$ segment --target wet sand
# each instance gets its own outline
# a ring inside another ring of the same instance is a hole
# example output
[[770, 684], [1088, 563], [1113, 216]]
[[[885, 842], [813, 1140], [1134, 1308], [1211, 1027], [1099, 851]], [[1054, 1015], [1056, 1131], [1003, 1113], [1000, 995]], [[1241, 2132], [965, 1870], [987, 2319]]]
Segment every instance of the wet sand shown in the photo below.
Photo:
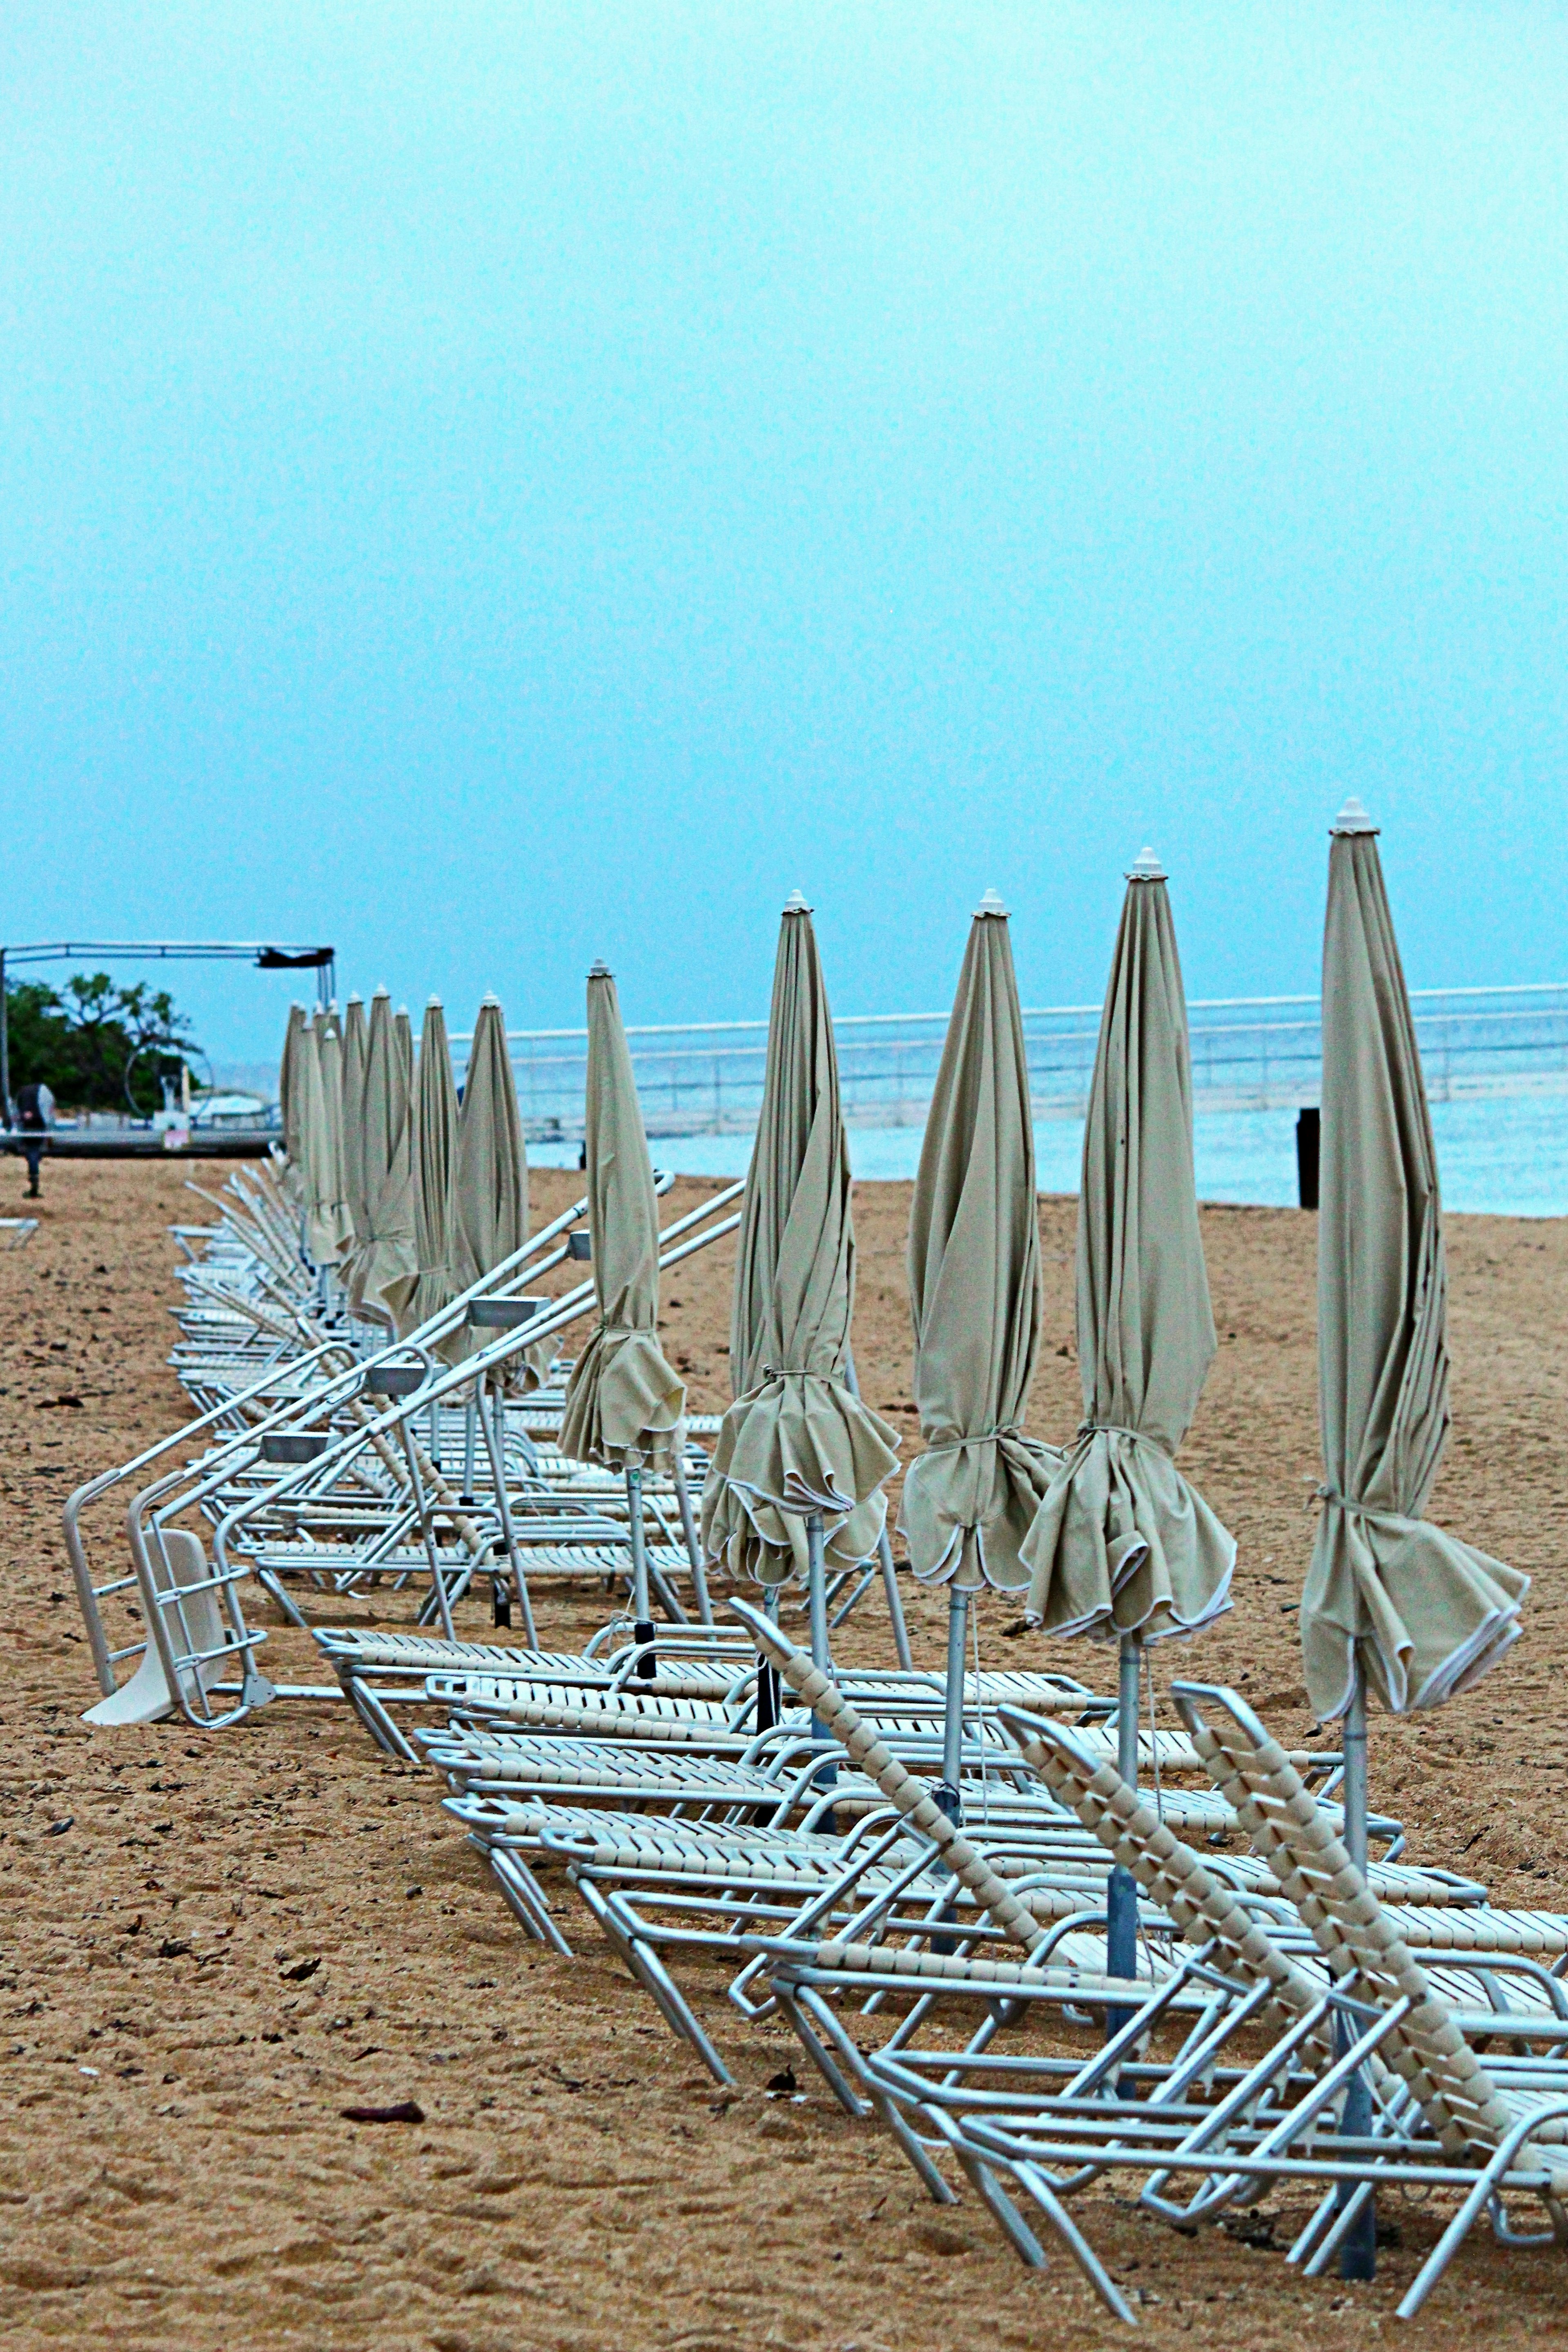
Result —
[[[938, 2213], [878, 2127], [847, 2120], [798, 2065], [805, 2104], [768, 2097], [765, 2084], [796, 2051], [785, 2029], [747, 2027], [713, 1980], [699, 2003], [741, 2086], [723, 2097], [634, 1990], [569, 1897], [570, 1964], [522, 1939], [476, 1857], [445, 1822], [432, 1778], [382, 1760], [342, 1708], [280, 1704], [232, 1732], [90, 1732], [77, 1718], [96, 1695], [58, 1529], [64, 1495], [188, 1417], [164, 1358], [174, 1335], [171, 1224], [207, 1217], [174, 1167], [49, 1165], [40, 1232], [0, 1255], [0, 1467], [8, 1669], [0, 1700], [0, 2334], [17, 2346], [436, 2347], [436, 2352], [900, 2348], [1125, 2341], [1058, 2254], [1043, 2275], [1025, 2273], [973, 2199]], [[1568, 1513], [1560, 1468], [1568, 1425], [1568, 1224], [1460, 1217], [1449, 1224], [1454, 1431], [1432, 1515], [1534, 1576], [1521, 1643], [1489, 1681], [1434, 1716], [1372, 1727], [1373, 1796], [1405, 1818], [1410, 1855], [1483, 1876], [1500, 1901], [1562, 1908]], [[1312, 1219], [1290, 1211], [1212, 1209], [1204, 1228], [1222, 1346], [1183, 1464], [1240, 1538], [1235, 1611], [1198, 1643], [1157, 1654], [1157, 1681], [1189, 1672], [1235, 1683], [1291, 1742], [1310, 1735], [1292, 1614], [1310, 1549], [1317, 1475]], [[1268, 2221], [1187, 2240], [1098, 2198], [1082, 2208], [1090, 2235], [1140, 2308], [1145, 2344], [1358, 2347], [1397, 2327], [1393, 2308], [1435, 2231], [1422, 2210], [1385, 2200], [1391, 2242], [1373, 2286], [1303, 2282], [1247, 2235], [1286, 2242], [1300, 2204], [1276, 2195]], [[1478, 2232], [1418, 2326], [1430, 2344], [1568, 2343], [1563, 2254], [1500, 2252]], [[908, 1187], [859, 1191], [858, 1370], [868, 1398], [913, 1440], [902, 1252]], [[730, 1244], [686, 1264], [667, 1285], [666, 1342], [699, 1407], [725, 1403]], [[1029, 1427], [1059, 1442], [1079, 1418], [1071, 1304], [1074, 1203], [1042, 1203], [1047, 1329]], [[986, 1661], [1061, 1665], [1109, 1689], [1109, 1655], [1020, 1633], [1006, 1602], [989, 1601], [980, 1621]], [[588, 1594], [539, 1599], [541, 1639], [564, 1645], [599, 1622], [603, 1603]], [[942, 1657], [942, 1604], [916, 1591], [906, 1601], [921, 1660]], [[892, 1655], [876, 1598], [854, 1620], [847, 1655]], [[267, 1662], [282, 1675], [311, 1675], [308, 1643], [278, 1627]], [[340, 2110], [410, 2099], [424, 2123], [358, 2126]], [[570, 1177], [535, 1174], [536, 1220], [571, 1198]], [[110, 1512], [93, 1529], [105, 1563], [123, 1540]]]

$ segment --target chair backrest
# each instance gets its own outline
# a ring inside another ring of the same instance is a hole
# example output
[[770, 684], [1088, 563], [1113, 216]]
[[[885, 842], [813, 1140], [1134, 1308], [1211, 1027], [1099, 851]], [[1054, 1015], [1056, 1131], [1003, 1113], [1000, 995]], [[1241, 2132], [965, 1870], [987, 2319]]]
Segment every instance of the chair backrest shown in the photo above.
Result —
[[181, 1594], [177, 1602], [171, 1600], [168, 1610], [171, 1636], [177, 1654], [183, 1650], [207, 1655], [225, 1647], [225, 1627], [215, 1592], [210, 1586], [211, 1572], [201, 1537], [189, 1530], [172, 1527], [162, 1529], [163, 1547], [172, 1578], [166, 1591]]
[[1046, 1940], [1047, 1931], [1030, 1907], [1018, 1898], [946, 1815], [930, 1783], [910, 1772], [888, 1748], [879, 1730], [865, 1722], [834, 1682], [768, 1621], [743, 1605], [740, 1611], [771, 1660], [823, 1727], [842, 1744], [848, 1758], [875, 1782], [879, 1790], [938, 1850], [956, 1879], [1009, 1937], [1031, 1953]]
[[1380, 2045], [1385, 2063], [1406, 2083], [1447, 2153], [1458, 2154], [1472, 2147], [1494, 2147], [1513, 2121], [1512, 2113], [1287, 1756], [1243, 1699], [1230, 1689], [1177, 1682], [1173, 1693], [1211, 1777], [1312, 1935], [1331, 1967], [1354, 1998], [1379, 2011], [1407, 1999], [1412, 2005]]
[[[1268, 1984], [1273, 1996], [1263, 2018], [1271, 2024], [1303, 2015], [1321, 2001], [1321, 1989], [1270, 1939], [1253, 1914], [1159, 1818], [1111, 1765], [1100, 1760], [1074, 1730], [1010, 1707], [1001, 1713], [1025, 1758], [1058, 1800], [1068, 1806], [1191, 1943], [1216, 1945], [1215, 1967], [1247, 1985]], [[1325, 2055], [1330, 2037], [1326, 2027], [1321, 2040]]]

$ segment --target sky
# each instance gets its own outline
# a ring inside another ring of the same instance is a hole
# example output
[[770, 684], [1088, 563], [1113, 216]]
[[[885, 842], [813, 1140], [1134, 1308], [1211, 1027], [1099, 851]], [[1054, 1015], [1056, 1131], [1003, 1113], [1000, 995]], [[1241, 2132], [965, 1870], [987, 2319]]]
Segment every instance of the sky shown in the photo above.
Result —
[[[492, 988], [514, 1027], [578, 1024], [587, 964], [609, 961], [632, 1023], [764, 1014], [779, 907], [797, 885], [812, 899], [837, 1011], [933, 1010], [949, 1001], [971, 909], [989, 886], [1007, 899], [1026, 1003], [1091, 1001], [1102, 988], [1126, 866], [1146, 841], [1164, 856], [1190, 994], [1299, 992], [1315, 985], [1329, 819], [1350, 791], [1373, 810], [1413, 985], [1561, 980], [1568, 444], [1568, 20], [1558, 6], [854, 5], [366, 6], [10, 0], [0, 26], [0, 936], [330, 940], [343, 987], [444, 997], [455, 1029]], [[272, 1051], [290, 983], [195, 967], [172, 977], [218, 1060]]]

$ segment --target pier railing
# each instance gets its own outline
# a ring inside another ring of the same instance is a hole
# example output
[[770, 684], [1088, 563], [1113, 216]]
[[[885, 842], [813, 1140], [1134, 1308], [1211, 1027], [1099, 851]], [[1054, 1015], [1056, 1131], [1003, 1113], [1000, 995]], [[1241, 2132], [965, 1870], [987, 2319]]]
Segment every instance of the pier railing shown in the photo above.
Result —
[[[1430, 1097], [1568, 1092], [1568, 982], [1412, 992], [1412, 1006]], [[1194, 1108], [1199, 1111], [1295, 1106], [1318, 1100], [1321, 1011], [1317, 996], [1193, 1000], [1188, 1008]], [[627, 1031], [639, 1093], [650, 1137], [746, 1131], [755, 1125], [763, 1076], [767, 1024], [750, 1022], [647, 1025]], [[923, 1122], [942, 1051], [947, 1013], [841, 1016], [834, 1022], [846, 1118], [860, 1127], [898, 1127]], [[582, 1135], [585, 1079], [586, 1030], [508, 1032], [521, 1113], [529, 1139]], [[1029, 1008], [1023, 1015], [1036, 1118], [1080, 1116], [1087, 1097], [1100, 1017], [1099, 1004]], [[467, 1039], [452, 1040], [460, 1064]]]

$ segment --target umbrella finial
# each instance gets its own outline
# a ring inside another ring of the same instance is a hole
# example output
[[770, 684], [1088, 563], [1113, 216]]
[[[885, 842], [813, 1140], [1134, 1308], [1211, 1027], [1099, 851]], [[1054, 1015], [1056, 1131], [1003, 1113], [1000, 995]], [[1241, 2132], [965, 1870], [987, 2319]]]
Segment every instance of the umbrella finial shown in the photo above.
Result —
[[988, 887], [974, 912], [975, 919], [989, 918], [1006, 919], [1008, 914], [1006, 906], [994, 887]]
[[614, 977], [611, 970], [602, 958], [596, 958], [586, 977], [591, 981], [597, 979], [608, 979]]
[[782, 911], [784, 917], [795, 915], [810, 915], [813, 910], [802, 891], [797, 887], [792, 891], [785, 902]]
[[1374, 835], [1381, 830], [1373, 822], [1358, 797], [1352, 794], [1347, 797], [1331, 829], [1331, 835]]
[[373, 1001], [376, 998], [390, 998], [390, 992], [383, 982], [377, 986], [374, 992]]
[[427, 1008], [442, 1009], [443, 1001], [437, 993], [432, 992], [426, 1000]]
[[363, 1003], [357, 990], [350, 992], [350, 994], [346, 1001], [347, 1004], [351, 1005]]
[[1127, 870], [1125, 878], [1131, 882], [1164, 881], [1169, 877], [1158, 856], [1150, 845], [1144, 845], [1131, 866]]

